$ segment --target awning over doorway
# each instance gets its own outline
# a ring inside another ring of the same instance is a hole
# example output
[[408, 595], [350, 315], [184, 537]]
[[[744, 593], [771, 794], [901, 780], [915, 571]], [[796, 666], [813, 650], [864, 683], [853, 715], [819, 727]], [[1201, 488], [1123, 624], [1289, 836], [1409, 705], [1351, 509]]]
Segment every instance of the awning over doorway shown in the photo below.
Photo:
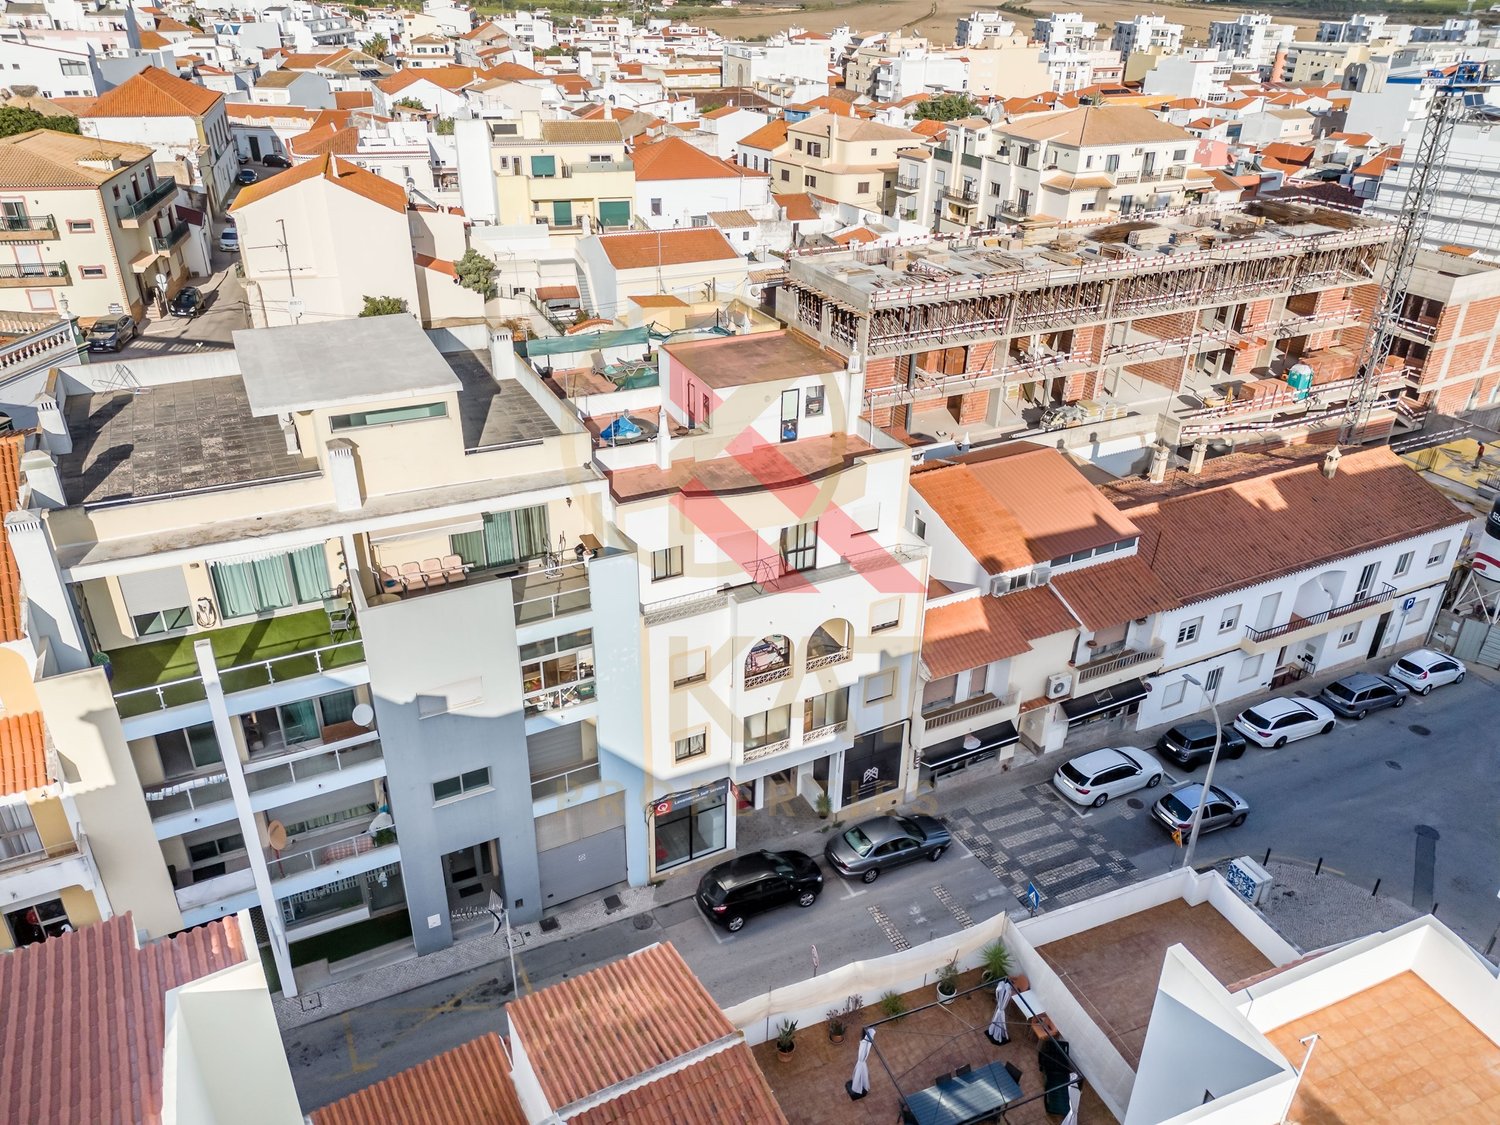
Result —
[[675, 793], [656, 799], [651, 803], [654, 816], [662, 817], [671, 813], [674, 809], [708, 797], [721, 797], [727, 794], [729, 783], [728, 777], [696, 788]]
[[1071, 726], [1099, 714], [1135, 702], [1148, 695], [1148, 689], [1141, 679], [1131, 679], [1101, 690], [1063, 701], [1061, 707]]
[[958, 760], [982, 754], [992, 753], [1019, 741], [1019, 734], [1013, 722], [1006, 721], [957, 737], [948, 739], [922, 750], [922, 764], [937, 769]]

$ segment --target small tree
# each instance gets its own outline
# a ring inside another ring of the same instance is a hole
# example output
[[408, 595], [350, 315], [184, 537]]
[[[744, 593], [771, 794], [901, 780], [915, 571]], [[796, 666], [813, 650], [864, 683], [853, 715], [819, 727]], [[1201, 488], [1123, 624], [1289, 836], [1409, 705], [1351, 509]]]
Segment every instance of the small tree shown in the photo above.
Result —
[[414, 96], [408, 96], [399, 99], [390, 104], [394, 107], [408, 108], [421, 111], [425, 111], [427, 108], [425, 104]]
[[360, 318], [383, 316], [404, 313], [408, 311], [406, 299], [392, 296], [375, 296], [365, 295], [363, 299], [364, 303], [363, 309], [359, 314]]
[[69, 116], [45, 116], [31, 108], [5, 105], [0, 107], [0, 137], [6, 137], [38, 129], [45, 129], [77, 135], [80, 131], [77, 118]]
[[378, 60], [383, 58], [389, 53], [390, 47], [388, 40], [383, 35], [377, 34], [363, 44], [362, 49], [365, 53]]
[[493, 298], [498, 292], [493, 280], [494, 262], [475, 249], [470, 249], [454, 264], [460, 285], [478, 293], [485, 299]]
[[979, 106], [966, 95], [959, 93], [945, 93], [931, 98], [918, 104], [913, 115], [919, 119], [945, 122], [979, 114]]
[[454, 132], [454, 123], [452, 118], [439, 118], [434, 125], [434, 131], [436, 135], [443, 136], [451, 136]]

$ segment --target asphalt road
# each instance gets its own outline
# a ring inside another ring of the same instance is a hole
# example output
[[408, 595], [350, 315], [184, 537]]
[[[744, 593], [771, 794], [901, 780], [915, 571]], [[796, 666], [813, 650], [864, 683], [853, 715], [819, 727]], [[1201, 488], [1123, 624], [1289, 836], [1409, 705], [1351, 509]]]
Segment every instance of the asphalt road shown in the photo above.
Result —
[[[1245, 795], [1253, 807], [1245, 825], [1201, 837], [1196, 865], [1243, 854], [1325, 864], [1324, 870], [1372, 887], [1437, 915], [1481, 950], [1500, 922], [1500, 865], [1496, 862], [1500, 832], [1500, 742], [1493, 733], [1500, 710], [1500, 675], [1476, 669], [1465, 682], [1357, 722], [1340, 720], [1336, 731], [1275, 750], [1249, 749], [1241, 760], [1220, 763], [1215, 780]], [[788, 907], [751, 920], [738, 935], [712, 928], [688, 899], [561, 941], [517, 952], [516, 973], [522, 990], [544, 986], [660, 940], [671, 940], [721, 1004], [730, 1005], [782, 983], [811, 976], [814, 945], [823, 969], [958, 932], [964, 915], [976, 922], [1018, 905], [1014, 890], [958, 843], [936, 865], [920, 861], [866, 886], [825, 873], [825, 893], [811, 909]], [[286, 1033], [286, 1047], [302, 1104], [311, 1110], [492, 1029], [504, 1031], [504, 1000], [511, 992], [510, 969], [501, 962]], [[1081, 828], [1135, 866], [1121, 881], [1150, 877], [1182, 861], [1182, 853], [1147, 816], [1159, 788], [1092, 810], [1074, 809], [1044, 828], [1059, 840], [1073, 840]], [[944, 782], [937, 794], [939, 811], [975, 804], [975, 795], [1006, 786], [1036, 790], [1063, 758], [1059, 756], [1000, 773], [991, 768]], [[1204, 775], [1174, 766], [1168, 772], [1179, 782]], [[1149, 745], [1156, 731], [1126, 736], [1136, 744]]]

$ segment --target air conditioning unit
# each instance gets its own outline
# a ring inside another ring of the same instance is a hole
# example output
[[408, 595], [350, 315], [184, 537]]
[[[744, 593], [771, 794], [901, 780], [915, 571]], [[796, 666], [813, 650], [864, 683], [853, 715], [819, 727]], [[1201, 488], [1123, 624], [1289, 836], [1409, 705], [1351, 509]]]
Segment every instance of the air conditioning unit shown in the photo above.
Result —
[[1071, 673], [1057, 673], [1049, 675], [1047, 680], [1046, 695], [1048, 699], [1057, 699], [1065, 697], [1070, 694], [1072, 689], [1073, 677]]
[[1224, 877], [1231, 887], [1247, 901], [1253, 905], [1261, 906], [1269, 897], [1273, 882], [1272, 876], [1258, 863], [1249, 857], [1239, 857], [1227, 865], [1223, 870]]
[[1051, 567], [1036, 567], [1031, 571], [1029, 585], [1033, 587], [1046, 585], [1050, 581], [1051, 571]]

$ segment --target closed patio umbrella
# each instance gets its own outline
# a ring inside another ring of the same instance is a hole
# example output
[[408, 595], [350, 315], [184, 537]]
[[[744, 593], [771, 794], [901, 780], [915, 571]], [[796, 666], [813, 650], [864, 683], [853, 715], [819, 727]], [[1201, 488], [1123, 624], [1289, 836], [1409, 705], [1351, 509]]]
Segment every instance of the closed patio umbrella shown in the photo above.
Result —
[[857, 1058], [852, 1079], [845, 1087], [852, 1100], [858, 1100], [866, 1096], [869, 1090], [869, 1082], [868, 1059], [872, 1046], [875, 1032], [873, 1028], [866, 1028], [858, 1048]]
[[1009, 1037], [1006, 1021], [1006, 1008], [1014, 994], [1014, 990], [1008, 979], [1002, 979], [996, 987], [996, 1007], [994, 1015], [986, 1031], [987, 1038], [997, 1046], [1006, 1043]]
[[1069, 1110], [1060, 1125], [1079, 1125], [1079, 1110], [1081, 1099], [1081, 1089], [1079, 1084], [1079, 1076], [1075, 1073], [1069, 1075], [1071, 1084], [1068, 1089]]

